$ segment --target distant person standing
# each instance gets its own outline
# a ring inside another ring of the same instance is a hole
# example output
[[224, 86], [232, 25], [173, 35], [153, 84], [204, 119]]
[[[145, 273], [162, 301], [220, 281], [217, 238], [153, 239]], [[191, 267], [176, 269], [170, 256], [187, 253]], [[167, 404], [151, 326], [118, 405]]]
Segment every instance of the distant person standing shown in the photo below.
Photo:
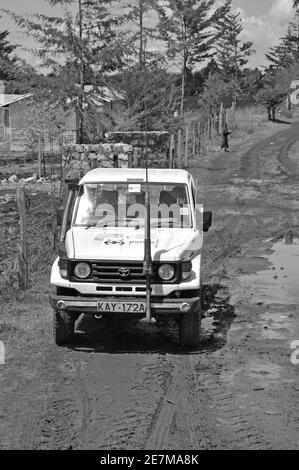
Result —
[[222, 134], [222, 138], [221, 149], [225, 148], [224, 149], [224, 151], [227, 152], [229, 148], [228, 140], [228, 136], [232, 133], [231, 132], [228, 128], [228, 126], [226, 123], [223, 128]]

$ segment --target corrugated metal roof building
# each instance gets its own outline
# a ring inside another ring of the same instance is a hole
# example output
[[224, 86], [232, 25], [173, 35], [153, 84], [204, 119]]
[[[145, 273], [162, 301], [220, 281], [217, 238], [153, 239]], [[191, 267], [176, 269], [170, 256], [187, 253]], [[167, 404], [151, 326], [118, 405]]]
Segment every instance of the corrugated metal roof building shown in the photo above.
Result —
[[[4, 87], [0, 88], [0, 118], [0, 155], [7, 156], [17, 153], [24, 153], [26, 140], [25, 134], [28, 127], [28, 116], [32, 102], [31, 98], [34, 96], [30, 93], [20, 95], [4, 93]], [[84, 90], [86, 106], [91, 104], [97, 108], [101, 114], [108, 115], [120, 109], [124, 104], [126, 100], [124, 95], [107, 87], [100, 87], [95, 91], [92, 87], [86, 86]], [[80, 120], [80, 114], [75, 104], [70, 104], [70, 110], [64, 111], [65, 115], [65, 130], [64, 135], [65, 141], [76, 143]]]
[[26, 114], [30, 105], [32, 94], [27, 94], [20, 95], [12, 94], [0, 94], [0, 151], [16, 152], [24, 150], [22, 131], [26, 126]]

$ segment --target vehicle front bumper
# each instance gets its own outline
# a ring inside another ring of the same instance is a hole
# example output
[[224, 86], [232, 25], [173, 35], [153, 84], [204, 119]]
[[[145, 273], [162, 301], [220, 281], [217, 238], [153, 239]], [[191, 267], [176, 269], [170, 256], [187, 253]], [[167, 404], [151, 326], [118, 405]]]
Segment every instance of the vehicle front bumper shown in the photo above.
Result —
[[[103, 301], [132, 302], [145, 301], [145, 297], [133, 298], [124, 297], [112, 298], [107, 296], [99, 298], [95, 297], [76, 297], [60, 296], [52, 294], [49, 297], [52, 308], [56, 310], [62, 310], [71, 313], [98, 314], [98, 302]], [[199, 307], [200, 303], [200, 296], [196, 297], [190, 298], [167, 299], [169, 298], [161, 299], [162, 298], [156, 299], [154, 296], [151, 300], [151, 306], [152, 314], [179, 314], [183, 315], [193, 311]], [[186, 311], [186, 304], [188, 304], [190, 308]], [[134, 315], [131, 313], [126, 313], [129, 315]]]

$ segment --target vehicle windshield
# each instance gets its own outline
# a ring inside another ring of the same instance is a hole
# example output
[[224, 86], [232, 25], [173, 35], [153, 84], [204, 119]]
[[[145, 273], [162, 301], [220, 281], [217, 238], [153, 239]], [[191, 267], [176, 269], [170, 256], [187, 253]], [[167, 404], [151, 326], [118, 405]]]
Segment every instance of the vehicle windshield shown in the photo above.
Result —
[[[136, 229], [144, 227], [146, 218], [145, 195], [146, 188], [145, 183], [102, 183], [84, 184], [81, 190], [81, 193], [77, 200], [74, 221], [74, 226], [97, 227], [132, 227]], [[150, 217], [151, 228], [192, 228], [192, 214], [187, 186], [183, 184], [173, 184], [149, 183]]]

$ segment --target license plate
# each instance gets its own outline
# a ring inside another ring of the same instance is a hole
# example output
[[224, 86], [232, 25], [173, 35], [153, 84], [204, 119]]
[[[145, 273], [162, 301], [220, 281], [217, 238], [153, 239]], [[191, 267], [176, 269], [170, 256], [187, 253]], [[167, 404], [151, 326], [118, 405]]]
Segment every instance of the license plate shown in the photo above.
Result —
[[97, 310], [100, 312], [115, 313], [113, 312], [122, 313], [145, 313], [146, 309], [146, 303], [144, 302], [98, 302], [98, 305]]

